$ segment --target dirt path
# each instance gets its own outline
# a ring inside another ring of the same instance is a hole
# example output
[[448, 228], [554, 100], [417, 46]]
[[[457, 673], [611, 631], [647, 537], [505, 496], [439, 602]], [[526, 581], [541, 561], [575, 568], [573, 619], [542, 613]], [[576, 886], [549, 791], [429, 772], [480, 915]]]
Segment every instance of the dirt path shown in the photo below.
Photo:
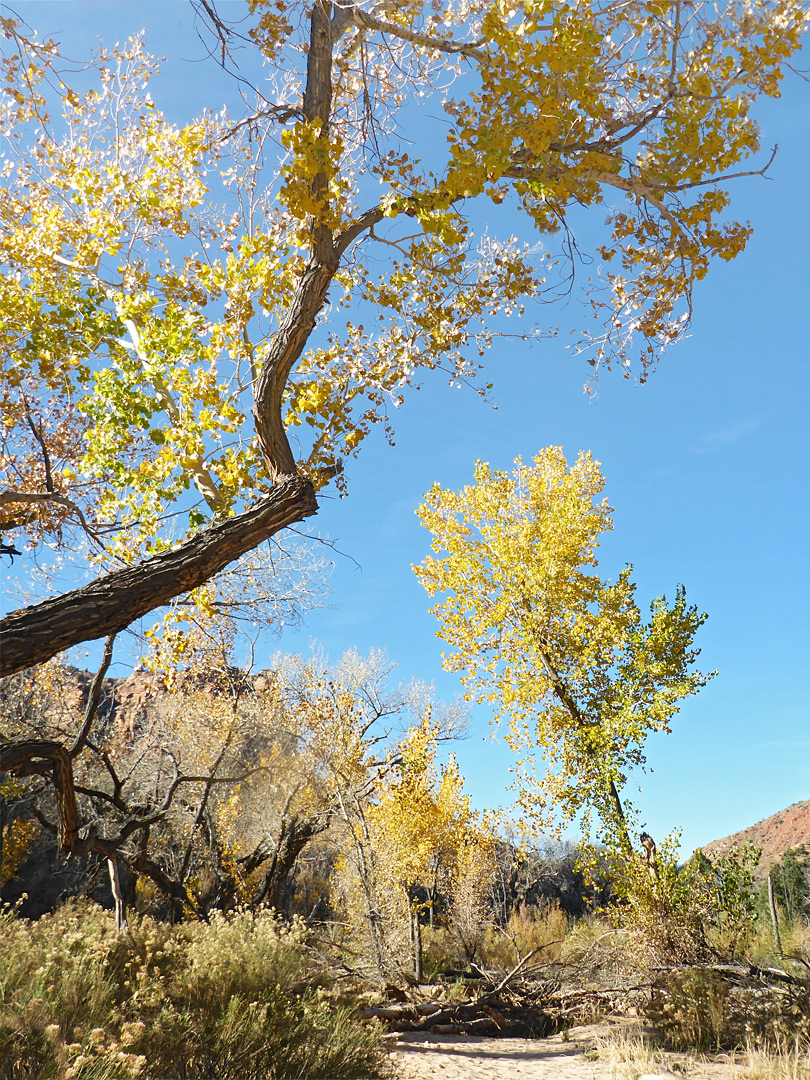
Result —
[[[615, 1080], [627, 1074], [621, 1067], [585, 1056], [594, 1046], [596, 1036], [607, 1034], [605, 1026], [573, 1029], [565, 1040], [561, 1035], [535, 1040], [514, 1038], [500, 1039], [427, 1033], [400, 1033], [393, 1045], [392, 1056], [397, 1080]], [[735, 1071], [728, 1065], [717, 1063], [696, 1066], [685, 1072], [683, 1064], [678, 1063], [678, 1073], [656, 1071], [649, 1076], [678, 1077], [689, 1076], [691, 1080], [730, 1080]]]
[[611, 1080], [610, 1067], [588, 1060], [582, 1056], [583, 1047], [576, 1041], [563, 1042], [560, 1036], [537, 1040], [510, 1038], [501, 1039], [418, 1033], [403, 1033], [398, 1037], [393, 1055], [400, 1080]]

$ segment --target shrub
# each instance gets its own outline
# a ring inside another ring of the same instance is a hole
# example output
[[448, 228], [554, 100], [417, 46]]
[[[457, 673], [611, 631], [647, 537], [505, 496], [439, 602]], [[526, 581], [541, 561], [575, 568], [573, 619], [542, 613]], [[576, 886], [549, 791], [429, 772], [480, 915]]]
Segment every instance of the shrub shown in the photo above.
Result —
[[562, 943], [569, 933], [569, 917], [556, 903], [543, 909], [521, 907], [512, 911], [504, 927], [492, 928], [488, 931], [482, 949], [482, 966], [508, 971], [525, 955], [535, 949], [541, 950], [536, 958], [537, 962], [554, 960], [560, 955]]
[[[787, 849], [778, 863], [772, 867], [770, 872], [775, 900], [788, 923], [794, 923], [810, 915], [810, 883], [805, 873], [806, 858], [801, 861], [794, 849]], [[761, 906], [767, 906], [767, 882], [762, 886], [761, 899]]]
[[710, 970], [695, 968], [684, 971], [675, 971], [666, 975], [663, 984], [654, 989], [648, 1014], [669, 1045], [676, 1048], [719, 1049], [729, 1041], [729, 1019], [726, 1006], [730, 988], [728, 982]]
[[748, 844], [710, 862], [699, 850], [683, 865], [679, 864], [679, 834], [675, 833], [664, 838], [657, 850], [654, 869], [635, 851], [617, 846], [590, 854], [587, 869], [592, 876], [597, 869], [613, 880], [618, 902], [611, 912], [615, 924], [627, 929], [653, 962], [698, 963], [714, 958], [736, 959], [744, 954], [756, 931], [757, 903], [753, 885], [753, 871], [759, 859], [759, 851]]
[[710, 866], [703, 866], [703, 873], [709, 875], [710, 886], [714, 887], [715, 903], [710, 907], [708, 919], [710, 942], [720, 957], [736, 960], [745, 955], [756, 934], [758, 905], [754, 884], [754, 872], [761, 854], [760, 850], [747, 843], [742, 848], [734, 847], [726, 855], [718, 856]]
[[312, 964], [301, 924], [285, 925], [270, 914], [219, 916], [208, 926], [194, 923], [172, 928], [145, 917], [132, 919], [127, 935], [116, 935], [113, 915], [92, 905], [72, 902], [36, 922], [24, 921], [7, 909], [0, 917], [4, 946], [0, 960], [0, 1077], [4, 1080], [148, 1080], [170, 1076], [179, 1080], [267, 1080], [319, 1076], [346, 1078], [382, 1075], [383, 1057], [379, 1028], [359, 1023], [349, 1006], [333, 1003], [324, 973]]
[[444, 927], [428, 927], [423, 927], [423, 960], [424, 972], [426, 981], [430, 982], [447, 969], [456, 968], [461, 961], [456, 944], [449, 930]]

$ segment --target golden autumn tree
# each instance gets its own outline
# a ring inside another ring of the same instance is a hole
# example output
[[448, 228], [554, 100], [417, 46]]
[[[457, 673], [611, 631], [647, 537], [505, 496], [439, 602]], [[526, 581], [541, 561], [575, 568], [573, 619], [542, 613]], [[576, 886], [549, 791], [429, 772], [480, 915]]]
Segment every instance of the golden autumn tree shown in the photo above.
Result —
[[464, 781], [453, 756], [443, 765], [437, 765], [438, 733], [427, 715], [420, 726], [412, 727], [393, 753], [394, 767], [381, 784], [368, 814], [377, 851], [378, 877], [396, 894], [402, 894], [408, 916], [414, 977], [421, 982], [423, 977], [421, 917], [425, 910], [433, 910], [440, 887], [449, 898], [454, 896], [459, 878], [469, 887], [472, 883], [473, 849], [477, 852], [480, 866], [491, 860], [495, 845], [495, 835], [472, 809], [463, 790]]
[[[411, 386], [437, 368], [453, 381], [486, 385], [481, 360], [506, 314], [522, 314], [521, 334], [533, 334], [534, 303], [568, 293], [572, 280], [565, 254], [576, 250], [573, 208], [608, 219], [581, 343], [595, 368], [614, 362], [643, 376], [689, 325], [693, 288], [716, 258], [732, 259], [743, 249], [750, 229], [726, 216], [731, 179], [767, 168], [751, 108], [760, 95], [777, 96], [783, 68], [797, 48], [807, 17], [802, 0], [721, 4], [650, 0], [415, 0], [385, 4], [370, 0], [248, 0], [237, 33], [210, 1], [193, 5], [215, 33], [223, 62], [236, 42], [257, 51], [265, 65], [263, 92], [243, 115], [209, 111], [201, 79], [199, 117], [179, 126], [149, 94], [155, 64], [138, 39], [102, 53], [80, 73], [10, 16], [2, 16], [0, 254], [2, 399], [0, 525], [3, 552], [36, 551], [45, 544], [79, 553], [89, 582], [3, 619], [2, 673], [18, 671], [84, 641], [105, 637], [199, 587], [271, 536], [318, 511], [317, 495]], [[520, 216], [524, 243], [498, 233], [502, 206]], [[422, 138], [430, 110], [444, 112], [442, 138]]]
[[410, 710], [410, 688], [392, 689], [388, 684], [393, 667], [379, 650], [365, 657], [351, 650], [330, 668], [322, 657], [276, 657], [266, 677], [268, 689], [241, 706], [254, 723], [254, 753], [259, 752], [263, 771], [235, 790], [220, 809], [219, 824], [242, 896], [281, 907], [281, 891], [304, 847], [322, 834], [328, 847], [356, 847], [357, 833], [364, 825], [364, 810], [386, 764], [385, 744]]
[[[464, 780], [452, 755], [442, 766], [437, 762], [438, 744], [447, 731], [432, 719], [429, 707], [421, 722], [411, 727], [375, 766], [372, 785], [367, 786], [366, 800], [341, 799], [341, 815], [351, 842], [343, 845], [333, 884], [351, 922], [364, 930], [378, 977], [385, 979], [407, 962], [417, 982], [423, 979], [421, 923], [440, 897], [452, 908], [459, 885], [466, 890], [465, 901], [474, 891], [491, 893], [495, 836], [491, 823], [472, 809], [463, 789]], [[482, 883], [480, 869], [489, 866], [486, 882]]]
[[678, 585], [673, 601], [655, 598], [645, 621], [636, 601], [631, 566], [624, 569], [613, 583], [598, 574], [597, 549], [602, 535], [612, 528], [611, 508], [601, 495], [604, 483], [599, 464], [586, 452], [569, 468], [561, 448], [547, 447], [526, 466], [518, 458], [511, 474], [477, 462], [474, 483], [454, 493], [435, 484], [417, 513], [431, 534], [434, 553], [414, 570], [430, 595], [440, 597], [432, 611], [439, 618], [439, 636], [454, 650], [445, 656], [445, 668], [459, 672], [468, 696], [492, 704], [497, 719], [507, 722], [507, 739], [518, 757], [520, 802], [529, 817], [548, 826], [555, 817], [563, 824], [594, 809], [624, 851], [631, 849], [627, 808], [620, 793], [630, 771], [645, 764], [644, 743], [650, 732], [667, 731], [681, 699], [698, 692], [710, 677], [695, 670], [694, 636], [707, 616], [686, 603], [684, 588]]

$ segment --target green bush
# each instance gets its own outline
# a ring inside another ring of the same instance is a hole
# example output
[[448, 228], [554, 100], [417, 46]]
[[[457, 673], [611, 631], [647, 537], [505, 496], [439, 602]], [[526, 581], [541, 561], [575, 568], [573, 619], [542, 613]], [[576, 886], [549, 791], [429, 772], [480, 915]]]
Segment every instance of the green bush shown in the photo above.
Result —
[[[807, 858], [800, 859], [794, 849], [787, 849], [780, 860], [771, 868], [770, 873], [775, 901], [784, 919], [789, 923], [795, 923], [810, 916], [810, 885], [805, 870]], [[760, 905], [763, 910], [768, 910], [768, 887], [766, 882], [761, 886]]]
[[350, 1006], [333, 1002], [325, 975], [311, 962], [302, 925], [286, 925], [269, 914], [240, 913], [201, 924], [170, 927], [146, 917], [134, 919], [126, 935], [116, 935], [113, 916], [97, 907], [73, 902], [33, 923], [7, 910], [0, 915], [0, 932], [4, 945], [0, 958], [0, 1079], [5, 1080], [157, 1080], [168, 1076], [181, 1080], [274, 1080], [278, 1078], [352, 1078], [384, 1075], [384, 1058], [379, 1028], [359, 1023]]
[[590, 853], [586, 869], [593, 877], [595, 867], [612, 881], [618, 902], [612, 910], [614, 922], [628, 931], [654, 962], [699, 963], [714, 959], [740, 960], [755, 937], [757, 922], [757, 901], [754, 886], [754, 871], [761, 852], [747, 844], [711, 861], [698, 851], [682, 866], [679, 861], [679, 836], [677, 832], [663, 838], [656, 852], [654, 871], [637, 851], [615, 844], [605, 850]]

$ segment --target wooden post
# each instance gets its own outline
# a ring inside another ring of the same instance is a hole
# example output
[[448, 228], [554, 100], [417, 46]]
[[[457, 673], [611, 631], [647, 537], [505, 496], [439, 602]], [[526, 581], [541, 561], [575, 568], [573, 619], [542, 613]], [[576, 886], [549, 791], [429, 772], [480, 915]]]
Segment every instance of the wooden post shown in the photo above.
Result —
[[784, 960], [784, 957], [779, 928], [778, 915], [775, 902], [772, 878], [772, 874], [769, 870], [767, 885], [768, 889], [768, 900], [770, 913], [774, 935], [778, 953], [780, 960]]
[[423, 957], [422, 934], [419, 909], [416, 905], [413, 912], [414, 932], [414, 973], [417, 983], [421, 984], [424, 980]]
[[116, 930], [118, 934], [123, 933], [127, 926], [125, 901], [121, 886], [118, 862], [115, 856], [112, 855], [108, 857], [108, 865], [113, 896], [115, 901], [116, 925]]

